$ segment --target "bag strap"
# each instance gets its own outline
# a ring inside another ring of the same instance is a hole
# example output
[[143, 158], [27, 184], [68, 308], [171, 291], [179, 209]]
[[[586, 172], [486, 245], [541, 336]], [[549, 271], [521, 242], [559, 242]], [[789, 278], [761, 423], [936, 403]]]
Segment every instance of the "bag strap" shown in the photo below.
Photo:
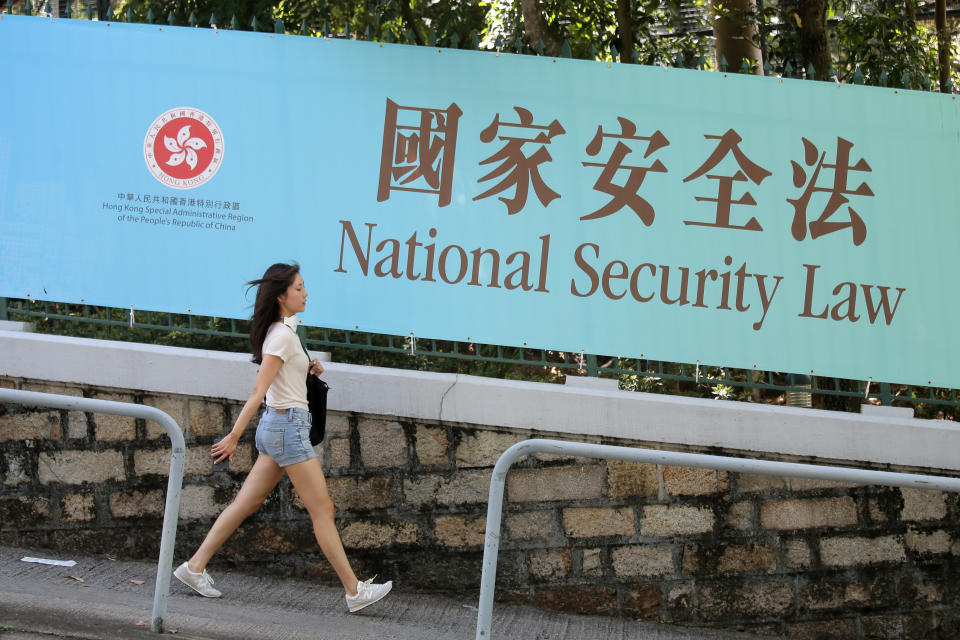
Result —
[[[302, 349], [303, 349], [308, 361], [308, 376], [311, 375], [309, 369], [310, 363], [311, 361], [309, 353], [306, 348], [302, 340], [300, 342]], [[319, 376], [313, 376], [320, 380]], [[298, 338], [299, 340], [299, 334], [297, 334]]]
[[[310, 356], [302, 340], [301, 339], [300, 343], [303, 350], [307, 358], [308, 362], [308, 374], [309, 372], [310, 363], [311, 361]], [[299, 336], [298, 334], [298, 338], [299, 340]]]
[[[300, 336], [299, 332], [294, 330], [295, 335], [296, 335], [307, 358], [308, 362], [308, 375], [310, 375], [309, 368], [311, 360], [310, 355], [305, 346], [303, 341]], [[319, 376], [314, 376], [317, 377], [319, 380]]]

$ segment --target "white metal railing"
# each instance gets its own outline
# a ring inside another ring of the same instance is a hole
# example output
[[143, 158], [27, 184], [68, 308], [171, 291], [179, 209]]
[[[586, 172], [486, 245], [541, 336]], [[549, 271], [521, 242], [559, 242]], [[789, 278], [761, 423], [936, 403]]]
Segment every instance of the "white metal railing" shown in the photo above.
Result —
[[157, 633], [163, 633], [169, 590], [185, 459], [185, 446], [183, 434], [178, 424], [166, 413], [156, 408], [136, 404], [9, 389], [0, 389], [0, 403], [9, 403], [95, 413], [119, 415], [155, 421], [163, 426], [171, 440], [172, 450], [161, 541], [151, 621], [151, 630]]
[[960, 478], [953, 478], [782, 462], [674, 452], [543, 439], [533, 439], [514, 444], [501, 455], [494, 467], [490, 484], [476, 634], [476, 640], [489, 640], [491, 636], [491, 623], [506, 475], [513, 463], [524, 456], [537, 453], [561, 454], [585, 457], [721, 470], [733, 472], [784, 476], [845, 482], [960, 492]]

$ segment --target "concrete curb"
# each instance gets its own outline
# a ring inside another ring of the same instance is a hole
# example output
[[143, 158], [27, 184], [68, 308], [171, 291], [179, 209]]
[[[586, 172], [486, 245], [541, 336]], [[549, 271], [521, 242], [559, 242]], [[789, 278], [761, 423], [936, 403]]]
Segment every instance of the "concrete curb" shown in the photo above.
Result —
[[[398, 587], [384, 600], [359, 614], [348, 614], [341, 588], [299, 580], [246, 574], [213, 566], [208, 567], [225, 595], [223, 599], [204, 599], [173, 580], [166, 624], [181, 639], [238, 640], [270, 638], [324, 640], [443, 640], [475, 637], [476, 599], [413, 593]], [[0, 546], [0, 625], [7, 625], [12, 630], [88, 640], [122, 640], [160, 637], [136, 622], [149, 623], [156, 563]], [[498, 605], [494, 611], [493, 638], [535, 638], [595, 640], [721, 640], [745, 637], [738, 633], [671, 627], [616, 618], [551, 613], [528, 607]], [[76, 560], [77, 565], [69, 568], [21, 562], [23, 556]], [[131, 580], [144, 580], [144, 585], [135, 585]], [[67, 576], [84, 578], [82, 583]]]

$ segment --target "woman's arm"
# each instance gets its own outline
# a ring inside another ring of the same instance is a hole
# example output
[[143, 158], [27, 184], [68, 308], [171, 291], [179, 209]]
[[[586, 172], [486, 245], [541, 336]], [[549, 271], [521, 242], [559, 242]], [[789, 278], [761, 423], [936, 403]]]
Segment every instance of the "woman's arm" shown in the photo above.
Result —
[[271, 355], [264, 355], [255, 383], [253, 391], [243, 407], [230, 433], [214, 444], [211, 449], [211, 455], [215, 458], [214, 463], [222, 462], [225, 458], [231, 460], [239, 440], [251, 419], [261, 404], [270, 385], [283, 364], [283, 360], [279, 356]]

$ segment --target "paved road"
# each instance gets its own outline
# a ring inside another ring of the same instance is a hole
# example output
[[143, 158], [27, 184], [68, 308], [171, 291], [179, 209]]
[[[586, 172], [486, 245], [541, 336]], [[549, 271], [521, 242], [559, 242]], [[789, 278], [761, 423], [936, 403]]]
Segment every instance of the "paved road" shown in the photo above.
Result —
[[[217, 586], [226, 596], [221, 599], [207, 599], [196, 595], [173, 578], [166, 623], [180, 639], [235, 640], [273, 638], [284, 640], [445, 640], [474, 638], [476, 621], [476, 601], [415, 593], [398, 588], [388, 598], [359, 614], [348, 614], [341, 589], [302, 580], [250, 575], [211, 567]], [[116, 560], [103, 556], [77, 556], [47, 551], [0, 546], [0, 640], [36, 640], [40, 638], [75, 638], [85, 640], [132, 640], [158, 637], [148, 630], [150, 621], [156, 563]], [[556, 614], [528, 607], [495, 605], [493, 625], [493, 639], [660, 640], [721, 640], [744, 639], [744, 634], [689, 629], [603, 617]], [[76, 560], [78, 565], [69, 568], [21, 562], [23, 556]], [[67, 576], [83, 578], [81, 583]], [[142, 586], [130, 581], [143, 580]]]

